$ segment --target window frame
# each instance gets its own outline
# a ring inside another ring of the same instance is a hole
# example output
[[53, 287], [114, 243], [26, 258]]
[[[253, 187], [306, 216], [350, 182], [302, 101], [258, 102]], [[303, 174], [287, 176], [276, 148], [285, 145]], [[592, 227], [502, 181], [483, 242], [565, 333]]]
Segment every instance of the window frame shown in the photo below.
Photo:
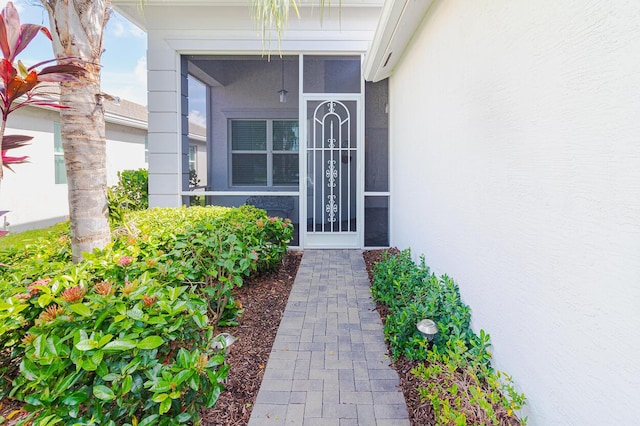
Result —
[[[273, 127], [274, 122], [297, 122], [299, 130], [299, 120], [296, 118], [230, 118], [228, 121], [228, 177], [229, 187], [234, 188], [290, 188], [299, 186], [299, 175], [297, 182], [288, 184], [279, 183], [274, 185], [273, 178], [274, 173], [273, 164], [274, 155], [296, 155], [298, 162], [298, 171], [300, 170], [299, 161], [300, 161], [299, 138], [298, 132], [298, 142], [296, 150], [274, 150]], [[251, 183], [253, 184], [237, 184], [233, 182], [233, 154], [239, 154], [266, 155], [266, 185]], [[266, 145], [264, 150], [233, 150], [233, 123], [241, 121], [257, 121], [266, 123]]]
[[[198, 150], [196, 145], [194, 144], [189, 144], [188, 151], [188, 162], [189, 170], [193, 169], [196, 173], [198, 172], [197, 163], [197, 156]], [[193, 154], [193, 160], [192, 157], [192, 152]]]

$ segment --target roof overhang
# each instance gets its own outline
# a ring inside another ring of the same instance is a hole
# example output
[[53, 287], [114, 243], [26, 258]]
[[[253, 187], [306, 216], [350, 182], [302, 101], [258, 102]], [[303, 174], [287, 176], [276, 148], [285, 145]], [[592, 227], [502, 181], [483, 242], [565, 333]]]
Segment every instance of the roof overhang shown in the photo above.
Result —
[[[144, 13], [145, 7], [177, 7], [196, 6], [219, 7], [242, 7], [247, 9], [247, 17], [251, 19], [251, 0], [145, 0], [112, 0], [113, 7], [121, 14], [141, 29], [147, 32], [147, 25]], [[334, 9], [341, 8], [380, 7], [384, 4], [385, 0], [333, 0], [325, 0], [324, 7]], [[301, 12], [301, 16], [307, 15], [302, 10], [319, 8], [319, 1], [315, 0], [299, 1], [298, 2], [298, 8]], [[290, 18], [294, 18], [295, 14], [292, 9], [290, 13]], [[432, 0], [416, 0], [419, 2], [426, 1], [430, 3]]]
[[364, 76], [367, 81], [377, 82], [392, 75], [395, 68], [416, 31], [426, 15], [434, 0], [387, 0], [384, 4], [373, 40], [364, 64]]

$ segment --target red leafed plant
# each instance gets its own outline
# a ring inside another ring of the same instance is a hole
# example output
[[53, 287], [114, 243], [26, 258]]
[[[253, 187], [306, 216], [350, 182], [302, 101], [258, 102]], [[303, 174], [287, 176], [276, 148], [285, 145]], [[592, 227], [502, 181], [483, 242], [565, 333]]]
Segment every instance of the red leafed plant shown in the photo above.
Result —
[[[0, 125], [0, 180], [3, 175], [2, 166], [11, 169], [9, 165], [26, 162], [27, 156], [14, 157], [6, 154], [8, 150], [18, 148], [25, 145], [33, 137], [18, 135], [4, 135], [7, 120], [10, 113], [24, 106], [30, 105], [60, 108], [65, 108], [51, 98], [45, 90], [41, 90], [41, 82], [56, 82], [76, 80], [78, 75], [85, 70], [81, 67], [65, 63], [55, 59], [44, 61], [27, 68], [19, 61], [15, 62], [18, 54], [23, 51], [38, 33], [42, 33], [51, 40], [51, 34], [46, 27], [34, 24], [21, 24], [18, 13], [12, 2], [8, 2], [0, 14], [0, 47], [3, 57], [0, 61], [0, 110], [2, 117]], [[55, 61], [59, 62], [55, 65], [43, 66]]]
[[[17, 55], [24, 50], [38, 33], [42, 33], [51, 40], [52, 36], [46, 27], [34, 24], [21, 24], [19, 15], [12, 2], [8, 2], [0, 14], [0, 47], [3, 57], [0, 62], [0, 111], [2, 116], [0, 126], [0, 181], [3, 176], [3, 166], [12, 170], [10, 165], [23, 163], [27, 160], [28, 156], [8, 156], [8, 150], [19, 148], [27, 144], [33, 137], [22, 135], [5, 135], [6, 124], [9, 114], [17, 109], [27, 105], [46, 106], [56, 108], [65, 108], [50, 98], [49, 94], [38, 85], [43, 82], [57, 82], [74, 80], [85, 70], [78, 66], [65, 63], [55, 59], [41, 62], [28, 68], [23, 65], [21, 61], [15, 62]], [[8, 232], [0, 229], [0, 238]], [[43, 66], [55, 61], [59, 62], [55, 65]], [[5, 215], [7, 211], [0, 211], [0, 216]]]

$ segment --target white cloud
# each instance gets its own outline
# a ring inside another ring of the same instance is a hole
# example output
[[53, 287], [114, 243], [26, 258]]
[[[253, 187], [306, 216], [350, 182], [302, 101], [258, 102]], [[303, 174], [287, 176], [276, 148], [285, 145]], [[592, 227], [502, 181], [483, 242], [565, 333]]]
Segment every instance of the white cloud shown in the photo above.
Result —
[[[24, 7], [24, 6], [21, 1], [17, 0], [13, 0], [13, 4], [19, 13], [23, 11]], [[8, 2], [8, 0], [0, 0], [0, 9], [4, 9], [6, 5]]]
[[189, 113], [188, 118], [191, 123], [198, 125], [202, 127], [206, 128], [206, 118], [202, 113], [201, 111], [195, 110], [191, 110]]
[[144, 56], [139, 58], [134, 69], [134, 77], [141, 85], [142, 83], [146, 89], [147, 83], [147, 63], [146, 56]]
[[111, 29], [112, 34], [116, 37], [124, 37], [124, 36], [126, 32], [124, 24], [122, 21], [115, 21]]
[[107, 93], [142, 105], [147, 105], [147, 80], [146, 57], [140, 57], [137, 62], [133, 70], [128, 71], [114, 72], [103, 70], [101, 78], [102, 90]]
[[126, 20], [119, 15], [113, 15], [108, 24], [108, 28], [107, 28], [111, 35], [118, 38], [134, 37], [139, 38], [145, 37], [146, 33], [130, 22]]

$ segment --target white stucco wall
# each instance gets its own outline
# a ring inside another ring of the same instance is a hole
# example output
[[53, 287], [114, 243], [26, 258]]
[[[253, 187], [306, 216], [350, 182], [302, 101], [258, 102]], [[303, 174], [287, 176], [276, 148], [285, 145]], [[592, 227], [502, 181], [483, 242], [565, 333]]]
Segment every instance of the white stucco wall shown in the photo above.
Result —
[[475, 329], [484, 328], [492, 335], [495, 365], [512, 374], [529, 399], [527, 414], [531, 425], [617, 425], [638, 423], [636, 409], [640, 392], [640, 313], [640, 43], [640, 1], [548, 0], [534, 2], [437, 0], [390, 82], [392, 153], [392, 243], [402, 248], [411, 246], [416, 255], [423, 252], [435, 272], [451, 274], [459, 284], [464, 301], [472, 307]]
[[[0, 189], [0, 210], [10, 210], [6, 216], [11, 231], [18, 231], [46, 226], [64, 219], [68, 216], [68, 201], [67, 194], [68, 188], [66, 184], [55, 184], [54, 163], [54, 121], [60, 121], [59, 112], [26, 106], [10, 115], [6, 134], [21, 134], [35, 136], [30, 144], [22, 148], [10, 151], [9, 155], [21, 156], [29, 155], [29, 163], [12, 166], [15, 173], [5, 170]], [[106, 123], [108, 185], [117, 184], [117, 171], [129, 169], [147, 168], [144, 159], [144, 142], [147, 130]], [[4, 219], [0, 217], [0, 229], [4, 223]]]
[[116, 185], [118, 182], [117, 172], [124, 170], [135, 170], [143, 168], [148, 169], [147, 165], [144, 160], [146, 129], [137, 129], [125, 126], [106, 123], [106, 130], [107, 146], [106, 144], [107, 182], [109, 186]]

